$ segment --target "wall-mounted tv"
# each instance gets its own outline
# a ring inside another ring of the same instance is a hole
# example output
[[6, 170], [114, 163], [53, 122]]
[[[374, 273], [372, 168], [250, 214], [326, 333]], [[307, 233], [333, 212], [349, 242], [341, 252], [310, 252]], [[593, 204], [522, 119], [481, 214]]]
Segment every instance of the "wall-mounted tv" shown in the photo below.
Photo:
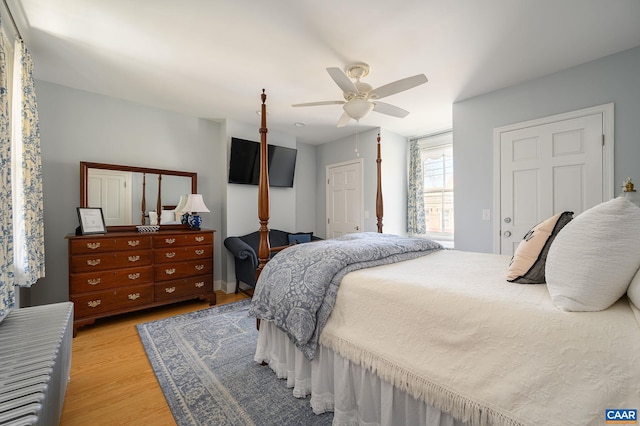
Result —
[[[229, 168], [228, 183], [258, 185], [259, 181], [260, 167], [260, 143], [238, 138], [232, 137]], [[295, 149], [272, 145], [268, 145], [268, 165], [269, 185], [275, 187], [285, 187], [292, 188], [294, 179], [297, 150]]]

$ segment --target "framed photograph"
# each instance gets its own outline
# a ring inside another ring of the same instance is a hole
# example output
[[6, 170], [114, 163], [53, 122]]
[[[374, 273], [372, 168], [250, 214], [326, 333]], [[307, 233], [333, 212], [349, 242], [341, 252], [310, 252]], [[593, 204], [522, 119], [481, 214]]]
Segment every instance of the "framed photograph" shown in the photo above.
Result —
[[102, 210], [102, 208], [86, 208], [78, 207], [77, 210], [78, 217], [80, 224], [80, 233], [81, 235], [106, 233], [107, 232]]

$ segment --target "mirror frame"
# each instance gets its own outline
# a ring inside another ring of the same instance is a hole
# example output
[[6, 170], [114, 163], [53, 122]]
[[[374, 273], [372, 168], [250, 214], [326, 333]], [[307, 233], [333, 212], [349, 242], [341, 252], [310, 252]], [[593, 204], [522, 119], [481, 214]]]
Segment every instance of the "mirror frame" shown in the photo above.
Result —
[[[179, 176], [191, 178], [191, 193], [197, 193], [197, 173], [164, 169], [148, 168], [133, 166], [120, 165], [80, 161], [80, 207], [88, 207], [88, 195], [87, 191], [88, 175], [88, 170], [91, 168], [95, 169], [112, 170], [150, 174]], [[118, 226], [107, 226], [108, 231], [136, 231], [136, 225], [120, 225]], [[162, 229], [177, 229], [188, 228], [188, 225], [174, 225], [160, 225]]]

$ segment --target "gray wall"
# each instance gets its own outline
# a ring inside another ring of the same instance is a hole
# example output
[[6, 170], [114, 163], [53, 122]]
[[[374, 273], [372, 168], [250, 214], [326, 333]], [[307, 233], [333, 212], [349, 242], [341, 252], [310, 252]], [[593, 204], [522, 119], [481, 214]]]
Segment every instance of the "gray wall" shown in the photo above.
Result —
[[[377, 223], [375, 207], [377, 183], [376, 159], [377, 155], [377, 134], [381, 133], [382, 182], [383, 186], [384, 210], [383, 229], [384, 233], [406, 234], [406, 208], [407, 142], [405, 138], [391, 132], [375, 129], [358, 134], [358, 149], [359, 155], [363, 160], [363, 181], [364, 211], [369, 213], [369, 218], [364, 218], [364, 232], [377, 232]], [[355, 153], [356, 137], [352, 136], [344, 139], [317, 146], [317, 219], [316, 224], [317, 234], [322, 237], [326, 237], [326, 166], [332, 164], [343, 162], [357, 158]]]
[[[228, 270], [227, 253], [222, 244], [224, 237], [240, 232], [257, 229], [257, 206], [257, 193], [255, 188], [227, 184], [228, 146], [231, 135], [258, 140], [258, 122], [255, 126], [223, 121], [218, 122], [157, 109], [42, 81], [36, 81], [42, 149], [45, 237], [46, 277], [37, 282], [28, 293], [23, 295], [23, 302], [34, 305], [58, 302], [68, 299], [68, 272], [66, 235], [72, 233], [78, 224], [76, 210], [79, 203], [79, 162], [86, 161], [196, 172], [198, 176], [198, 188], [211, 212], [202, 214], [203, 227], [216, 230], [215, 247], [215, 274], [216, 288], [227, 289], [227, 280], [234, 283], [233, 270]], [[273, 223], [285, 229], [296, 229], [296, 221], [306, 229], [315, 224], [315, 147], [299, 144], [299, 162], [296, 172], [295, 188], [273, 191], [272, 211]], [[269, 132], [269, 142], [296, 148], [295, 137]], [[297, 205], [305, 205], [304, 209], [297, 211]]]
[[[459, 102], [453, 104], [453, 133], [455, 184], [455, 247], [460, 250], [493, 252], [492, 221], [482, 221], [481, 216], [482, 209], [493, 209], [493, 128], [570, 111], [613, 102], [615, 119], [615, 194], [626, 175], [640, 182], [640, 47], [587, 63], [573, 68], [522, 84]], [[493, 221], [496, 213], [492, 211]]]

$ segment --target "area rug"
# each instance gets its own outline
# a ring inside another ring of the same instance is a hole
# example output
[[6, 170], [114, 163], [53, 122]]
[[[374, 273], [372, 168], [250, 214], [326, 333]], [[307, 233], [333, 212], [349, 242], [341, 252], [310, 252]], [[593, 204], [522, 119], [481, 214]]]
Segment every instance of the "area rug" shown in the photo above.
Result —
[[138, 333], [175, 420], [178, 425], [234, 425], [331, 425], [333, 413], [314, 415], [310, 407], [309, 398], [303, 399], [294, 398], [291, 389], [286, 388], [286, 380], [279, 380], [268, 366], [261, 366], [253, 360], [257, 338], [256, 321], [248, 316], [249, 300], [242, 301], [138, 325]]

